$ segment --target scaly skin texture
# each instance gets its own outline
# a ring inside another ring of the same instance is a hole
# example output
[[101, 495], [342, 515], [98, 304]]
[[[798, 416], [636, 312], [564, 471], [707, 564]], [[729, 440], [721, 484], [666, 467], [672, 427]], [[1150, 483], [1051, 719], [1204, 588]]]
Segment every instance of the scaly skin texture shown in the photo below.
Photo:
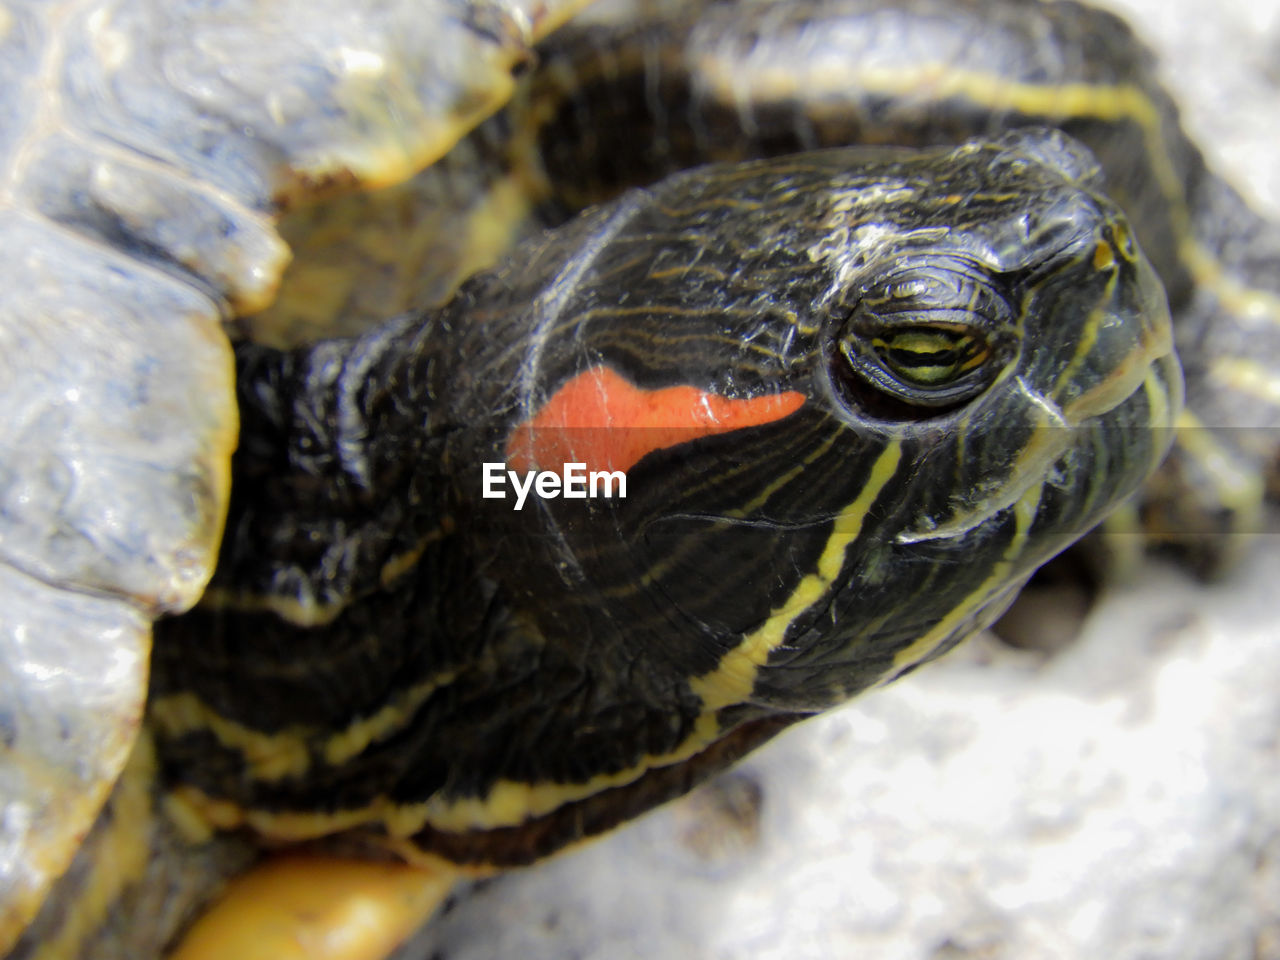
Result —
[[[152, 715], [168, 782], [218, 823], [296, 840], [354, 828], [463, 863], [520, 864], [642, 811], [785, 725], [932, 658], [999, 613], [1026, 577], [1133, 491], [1162, 457], [1181, 396], [1163, 296], [1116, 209], [1089, 189], [1092, 158], [1058, 134], [1037, 133], [941, 151], [837, 151], [681, 175], [532, 241], [438, 312], [290, 354], [246, 346], [240, 353], [244, 438], [219, 574], [198, 611], [164, 625], [154, 662]], [[697, 425], [650, 442], [629, 472], [626, 500], [542, 501], [523, 509], [481, 496], [481, 464], [503, 460], [584, 373], [597, 377], [599, 423], [535, 427], [593, 467], [633, 449], [635, 395], [748, 405], [756, 421], [728, 431]], [[931, 407], [856, 374], [847, 356], [862, 345], [946, 321], [967, 332], [982, 358], [964, 392]]]

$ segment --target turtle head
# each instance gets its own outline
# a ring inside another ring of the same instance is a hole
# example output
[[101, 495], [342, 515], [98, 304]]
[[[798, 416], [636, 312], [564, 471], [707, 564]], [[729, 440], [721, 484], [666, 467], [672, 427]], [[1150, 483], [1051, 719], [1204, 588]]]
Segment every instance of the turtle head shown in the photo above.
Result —
[[926, 661], [995, 616], [1037, 566], [1082, 534], [1139, 485], [1162, 456], [1181, 393], [1164, 295], [1116, 209], [1089, 183], [1087, 155], [1064, 139], [1033, 135], [947, 150], [840, 150], [684, 173], [533, 240], [435, 314], [293, 355], [241, 353], [244, 434], [222, 565], [199, 611], [157, 629], [181, 632], [155, 645], [151, 716], [165, 759], [192, 791], [235, 800], [255, 829], [293, 840], [361, 823], [462, 861], [521, 863], [661, 802], [799, 718]]
[[847, 698], [871, 681], [888, 681], [941, 653], [1000, 614], [1036, 568], [1084, 534], [1133, 492], [1161, 462], [1171, 441], [1173, 420], [1182, 406], [1182, 385], [1163, 288], [1136, 244], [1123, 214], [1098, 191], [1096, 167], [1087, 151], [1057, 131], [1018, 131], [995, 145], [968, 144], [948, 157], [963, 180], [967, 153], [985, 182], [921, 195], [917, 223], [903, 218], [857, 229], [885, 231], [875, 255], [855, 255], [825, 320], [822, 364], [814, 370], [830, 415], [849, 431], [843, 446], [875, 464], [847, 506], [832, 512], [832, 531], [818, 559], [832, 570], [821, 599], [787, 622], [786, 634], [757, 675], [752, 700], [810, 710]]
[[[1119, 210], [1097, 190], [1096, 165], [1086, 150], [1056, 131], [1022, 131], [1000, 140], [935, 151], [838, 150], [683, 175], [654, 189], [598, 253], [577, 306], [556, 314], [555, 329], [572, 350], [541, 340], [538, 360], [525, 367], [527, 415], [506, 448], [526, 465], [576, 460], [626, 472], [628, 497], [602, 502], [542, 501], [535, 508], [561, 546], [559, 560], [599, 619], [591, 632], [617, 632], [694, 690], [705, 708], [819, 710], [936, 655], [998, 615], [1037, 567], [1090, 529], [1138, 487], [1163, 458], [1182, 393], [1164, 293]], [[634, 236], [665, 240], [657, 257], [636, 266]], [[606, 299], [598, 275], [624, 292]]]

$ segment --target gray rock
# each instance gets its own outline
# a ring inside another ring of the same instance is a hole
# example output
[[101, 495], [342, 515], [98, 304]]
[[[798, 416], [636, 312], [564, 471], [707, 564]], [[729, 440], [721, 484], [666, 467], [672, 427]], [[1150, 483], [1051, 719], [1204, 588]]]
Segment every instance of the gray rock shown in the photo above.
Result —
[[1280, 540], [1271, 537], [1252, 568], [1227, 585], [1199, 587], [1173, 569], [1151, 566], [1133, 585], [1104, 595], [1075, 643], [1049, 660], [981, 638], [931, 668], [789, 733], [718, 781], [602, 841], [529, 871], [507, 875], [469, 894], [429, 932], [437, 957], [462, 958], [823, 958], [1077, 958], [1221, 960], [1280, 956], [1280, 652], [1271, 591], [1280, 579]]

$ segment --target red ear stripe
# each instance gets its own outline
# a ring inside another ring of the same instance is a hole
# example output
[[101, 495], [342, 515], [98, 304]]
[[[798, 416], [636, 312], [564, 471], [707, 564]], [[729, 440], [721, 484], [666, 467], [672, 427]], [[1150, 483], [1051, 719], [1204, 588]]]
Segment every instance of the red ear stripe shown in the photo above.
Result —
[[793, 413], [803, 405], [806, 395], [793, 391], [747, 399], [726, 398], [691, 386], [673, 386], [650, 390], [639, 388], [606, 365], [585, 370], [564, 384], [532, 418], [515, 427], [507, 446], [508, 467], [520, 471], [539, 469], [560, 470], [565, 463], [584, 463], [589, 471], [627, 471], [650, 452], [699, 438], [775, 421]]

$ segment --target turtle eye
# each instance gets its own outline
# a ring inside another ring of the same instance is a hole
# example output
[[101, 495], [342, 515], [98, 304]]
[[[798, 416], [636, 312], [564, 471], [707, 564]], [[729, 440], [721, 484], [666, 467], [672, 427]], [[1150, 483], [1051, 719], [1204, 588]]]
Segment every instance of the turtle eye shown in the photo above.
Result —
[[871, 339], [871, 346], [881, 367], [903, 382], [925, 391], [947, 387], [982, 365], [990, 357], [990, 347], [982, 337], [968, 327], [941, 325], [906, 326], [883, 331]]
[[951, 259], [901, 269], [864, 289], [839, 336], [837, 365], [842, 368], [837, 378], [852, 405], [873, 416], [895, 419], [920, 419], [950, 412], [989, 388], [1013, 354], [1014, 329], [1009, 302], [977, 264]]

